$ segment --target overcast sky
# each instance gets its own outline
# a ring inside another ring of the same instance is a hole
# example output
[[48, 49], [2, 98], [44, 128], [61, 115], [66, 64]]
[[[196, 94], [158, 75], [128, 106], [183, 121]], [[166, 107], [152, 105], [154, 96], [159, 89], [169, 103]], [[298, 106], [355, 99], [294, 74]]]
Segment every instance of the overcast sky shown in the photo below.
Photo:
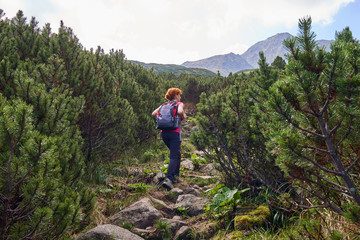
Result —
[[100, 45], [107, 53], [111, 49], [122, 49], [129, 60], [137, 60], [148, 63], [165, 63], [180, 64], [186, 61], [193, 61], [221, 54], [231, 53], [242, 54], [248, 47], [277, 33], [288, 32], [295, 36], [298, 32], [298, 19], [307, 16], [311, 16], [313, 20], [313, 29], [317, 35], [317, 39], [334, 39], [335, 31], [341, 31], [344, 27], [349, 26], [355, 38], [360, 39], [360, 0], [0, 0], [0, 8], [4, 10], [7, 18], [13, 18], [18, 10], [22, 10], [29, 21], [33, 15], [39, 22], [39, 27], [43, 27], [45, 23], [50, 23], [53, 30], [57, 34], [61, 19], [66, 26], [72, 28], [75, 34], [86, 49], [95, 48]]

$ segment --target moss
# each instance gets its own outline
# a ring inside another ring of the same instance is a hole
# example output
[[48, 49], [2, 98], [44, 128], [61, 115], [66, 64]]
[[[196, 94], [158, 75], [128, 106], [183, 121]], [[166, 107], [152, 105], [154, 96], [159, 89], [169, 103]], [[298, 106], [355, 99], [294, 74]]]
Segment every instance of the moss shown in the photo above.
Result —
[[257, 207], [256, 209], [251, 212], [250, 211], [250, 215], [262, 215], [266, 218], [270, 217], [271, 215], [271, 213], [269, 207], [265, 206], [262, 205], [262, 206]]
[[245, 215], [240, 215], [235, 217], [234, 222], [234, 226], [236, 230], [245, 230], [250, 229], [257, 226], [262, 226], [270, 216], [271, 215], [270, 210], [267, 206], [259, 206], [259, 207], [249, 213]]
[[241, 239], [245, 236], [241, 233], [243, 232], [237, 231], [233, 231], [235, 232], [232, 232], [223, 237], [222, 240], [232, 240]]

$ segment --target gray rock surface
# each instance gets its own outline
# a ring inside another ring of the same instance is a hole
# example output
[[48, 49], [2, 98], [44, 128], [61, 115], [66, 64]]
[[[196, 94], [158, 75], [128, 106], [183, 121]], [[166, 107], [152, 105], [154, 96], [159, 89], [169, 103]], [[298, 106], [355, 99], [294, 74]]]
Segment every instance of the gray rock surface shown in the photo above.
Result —
[[204, 208], [206, 204], [208, 201], [207, 199], [198, 197], [192, 194], [185, 194], [179, 196], [175, 205], [176, 208], [180, 207], [187, 208], [189, 216], [196, 216], [204, 212]]
[[109, 224], [104, 224], [106, 225], [100, 225], [90, 230], [76, 239], [77, 240], [102, 240], [106, 239], [119, 240], [142, 240], [144, 239], [126, 229], [122, 228], [121, 227]]
[[153, 206], [151, 200], [148, 198], [144, 198], [134, 203], [128, 207], [117, 213], [109, 219], [110, 223], [116, 225], [120, 225], [124, 222], [131, 223], [134, 227], [145, 229], [145, 228], [153, 225], [159, 218], [163, 217], [161, 213]]
[[191, 229], [191, 228], [187, 226], [184, 226], [180, 228], [175, 235], [174, 239], [179, 240], [183, 240], [192, 239], [188, 234], [190, 233]]
[[187, 169], [192, 171], [193, 169], [194, 171], [194, 166], [191, 160], [187, 159], [183, 160], [185, 161], [182, 161], [180, 165], [181, 165], [181, 168]]
[[164, 180], [166, 176], [164, 172], [161, 171], [159, 172], [154, 176], [153, 181], [154, 184], [159, 184]]
[[192, 188], [185, 188], [184, 191], [185, 194], [192, 194], [196, 196], [199, 196], [200, 195], [200, 191], [198, 189]]
[[199, 172], [202, 173], [207, 174], [213, 176], [217, 176], [219, 174], [214, 165], [215, 164], [210, 163], [205, 165], [204, 165], [200, 167]]
[[166, 203], [161, 200], [151, 197], [151, 200], [155, 208], [162, 211], [171, 216], [175, 215], [174, 214], [174, 211], [175, 207], [173, 203]]
[[181, 220], [171, 219], [161, 218], [160, 220], [169, 224], [172, 232], [175, 233], [183, 226], [187, 225], [186, 222], [185, 222]]

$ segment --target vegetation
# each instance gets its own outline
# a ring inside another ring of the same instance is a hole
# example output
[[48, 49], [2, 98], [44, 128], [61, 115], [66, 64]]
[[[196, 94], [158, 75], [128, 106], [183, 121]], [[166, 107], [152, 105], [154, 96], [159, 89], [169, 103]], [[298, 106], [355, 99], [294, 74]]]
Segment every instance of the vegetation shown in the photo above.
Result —
[[206, 69], [196, 68], [192, 68], [184, 67], [180, 65], [170, 64], [162, 64], [148, 63], [144, 63], [136, 61], [130, 61], [132, 62], [140, 65], [147, 69], [152, 69], [155, 73], [159, 74], [164, 73], [166, 74], [171, 73], [177, 75], [184, 74], [197, 75], [207, 77], [213, 77], [217, 74]]
[[[353, 37], [349, 27], [338, 33], [329, 53], [315, 45], [315, 34], [311, 30], [311, 18], [300, 19], [298, 36], [283, 42], [289, 51], [286, 61], [277, 57], [270, 66], [260, 51], [259, 69], [222, 77], [220, 74], [209, 76], [195, 74], [150, 70], [126, 60], [123, 51], [112, 50], [107, 53], [101, 48], [85, 50], [70, 28], [61, 23], [57, 33], [52, 32], [49, 23], [40, 29], [35, 17], [29, 21], [20, 10], [13, 19], [4, 18], [5, 13], [0, 9], [0, 235], [0, 239], [66, 239], [82, 232], [155, 189], [151, 182], [157, 171], [167, 171], [168, 153], [163, 143], [158, 144], [151, 112], [163, 102], [163, 95], [168, 87], [180, 87], [183, 91], [183, 100], [191, 117], [191, 140], [184, 145], [184, 153], [194, 164], [197, 169], [210, 162], [222, 169], [221, 184], [206, 193], [211, 201], [207, 206], [206, 217], [217, 222], [221, 229], [216, 235], [220, 238], [233, 231], [228, 237], [242, 236], [239, 225], [258, 229], [243, 239], [275, 238], [280, 239], [342, 239], [346, 236], [358, 237], [360, 200], [359, 192], [360, 110], [360, 42]], [[155, 226], [164, 239], [173, 236], [169, 224], [159, 221]], [[219, 184], [214, 179], [194, 179], [201, 186]], [[204, 158], [193, 154], [195, 147], [205, 153]], [[187, 209], [179, 207], [178, 212], [187, 218]], [[244, 206], [249, 208], [246, 214], [241, 214]]]

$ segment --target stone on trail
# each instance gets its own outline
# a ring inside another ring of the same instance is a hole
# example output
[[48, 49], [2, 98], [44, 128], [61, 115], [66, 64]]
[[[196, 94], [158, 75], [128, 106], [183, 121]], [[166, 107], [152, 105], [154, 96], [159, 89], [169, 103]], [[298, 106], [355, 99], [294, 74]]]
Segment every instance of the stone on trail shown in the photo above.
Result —
[[175, 235], [174, 239], [181, 240], [179, 239], [183, 240], [188, 239], [193, 239], [189, 236], [188, 236], [191, 230], [191, 228], [187, 226], [184, 226], [180, 228]]
[[109, 224], [104, 224], [106, 225], [100, 225], [90, 230], [76, 239], [77, 240], [101, 240], [105, 239], [122, 240], [142, 240], [144, 239], [126, 229], [122, 228], [121, 227]]
[[193, 171], [195, 167], [194, 166], [191, 160], [187, 159], [183, 161], [182, 160], [180, 164], [181, 168], [187, 169]]
[[192, 194], [185, 194], [179, 196], [175, 205], [176, 209], [177, 208], [181, 207], [187, 209], [189, 216], [196, 216], [200, 214], [204, 213], [204, 208], [206, 204], [208, 201], [207, 199], [198, 197]]
[[167, 222], [165, 223], [169, 224], [172, 232], [175, 233], [183, 226], [187, 225], [187, 223], [181, 220], [171, 219], [161, 218], [160, 221]]
[[128, 207], [117, 213], [113, 216], [109, 220], [111, 224], [119, 225], [120, 227], [124, 223], [129, 223], [138, 228], [146, 229], [145, 228], [153, 225], [159, 218], [163, 217], [159, 210], [156, 209], [152, 204], [151, 200], [148, 198], [144, 198], [134, 203]]

